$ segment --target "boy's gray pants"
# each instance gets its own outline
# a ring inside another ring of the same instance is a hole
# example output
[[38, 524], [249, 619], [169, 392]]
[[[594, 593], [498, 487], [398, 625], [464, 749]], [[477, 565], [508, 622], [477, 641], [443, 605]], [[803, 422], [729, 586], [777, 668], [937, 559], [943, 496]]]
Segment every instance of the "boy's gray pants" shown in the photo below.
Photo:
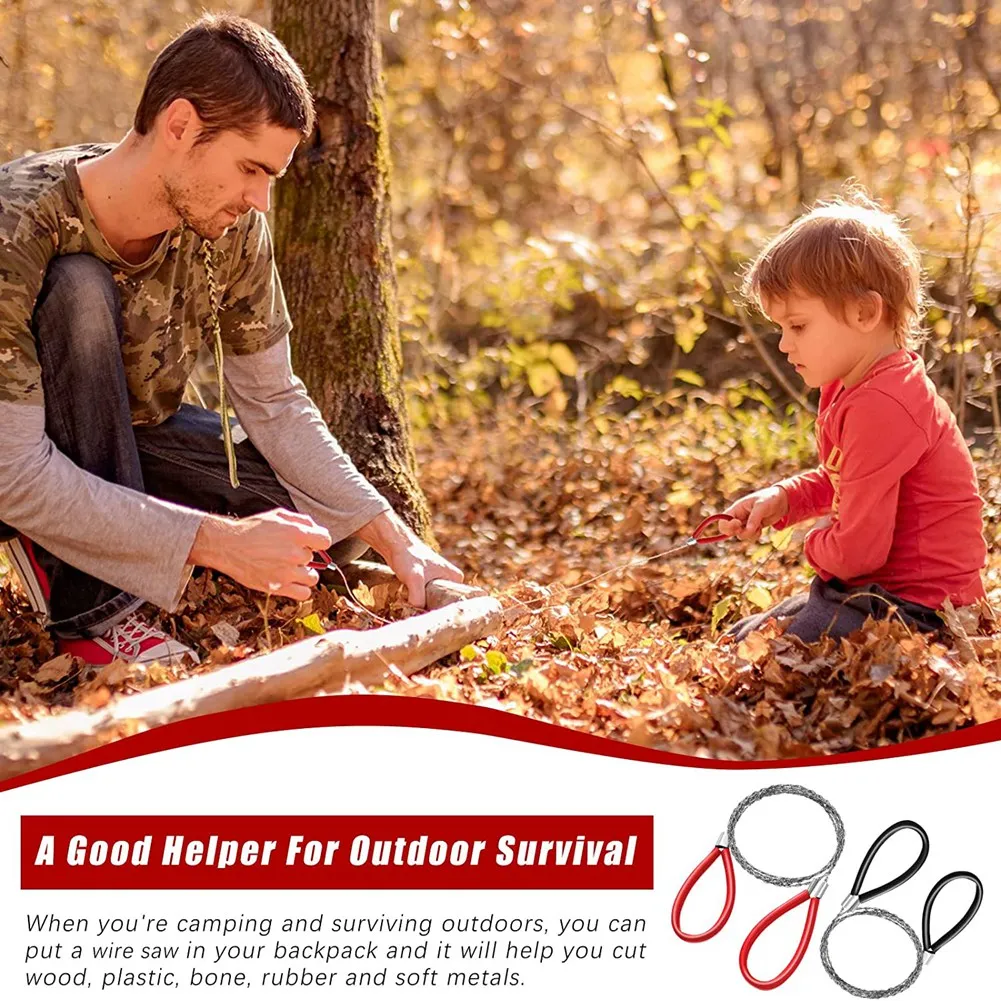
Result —
[[837, 578], [826, 582], [815, 576], [809, 591], [791, 596], [763, 612], [742, 618], [725, 633], [739, 640], [771, 618], [787, 622], [785, 631], [807, 642], [817, 642], [825, 633], [834, 637], [845, 637], [862, 627], [867, 618], [880, 619], [892, 614], [912, 628], [934, 633], [944, 625], [935, 609], [897, 597], [877, 584], [848, 589]]

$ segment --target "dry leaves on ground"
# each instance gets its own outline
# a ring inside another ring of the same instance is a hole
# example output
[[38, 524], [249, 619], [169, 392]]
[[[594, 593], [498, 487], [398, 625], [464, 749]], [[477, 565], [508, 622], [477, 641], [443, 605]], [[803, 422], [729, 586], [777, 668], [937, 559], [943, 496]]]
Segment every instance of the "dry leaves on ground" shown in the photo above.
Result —
[[[791, 471], [780, 464], [763, 474], [760, 461], [727, 438], [725, 427], [666, 420], [618, 421], [596, 431], [504, 412], [481, 424], [444, 429], [421, 446], [422, 477], [443, 551], [467, 570], [468, 579], [492, 588], [526, 615], [503, 636], [489, 637], [409, 679], [394, 674], [379, 691], [487, 705], [585, 732], [697, 755], [745, 759], [826, 754], [905, 741], [1001, 716], [1001, 644], [915, 634], [899, 623], [876, 622], [849, 640], [826, 640], [808, 647], [772, 625], [737, 644], [722, 636], [729, 624], [809, 585], [801, 553], [801, 531], [780, 533], [755, 544], [728, 542], [665, 560], [657, 556], [678, 543], [702, 517], [746, 491]], [[194, 646], [205, 658], [200, 668], [115, 664], [98, 672], [55, 654], [51, 639], [10, 582], [0, 585], [0, 720], [25, 720], [83, 705], [97, 707], [118, 695], [168, 682], [330, 629], [371, 627], [413, 613], [395, 586], [355, 587], [352, 599], [322, 586], [307, 603], [262, 598], [213, 573], [194, 577], [178, 614], [155, 613], [163, 628]], [[979, 465], [990, 531], [996, 533], [1000, 484], [993, 463]], [[994, 544], [986, 578], [992, 599], [1001, 598], [1001, 564]]]

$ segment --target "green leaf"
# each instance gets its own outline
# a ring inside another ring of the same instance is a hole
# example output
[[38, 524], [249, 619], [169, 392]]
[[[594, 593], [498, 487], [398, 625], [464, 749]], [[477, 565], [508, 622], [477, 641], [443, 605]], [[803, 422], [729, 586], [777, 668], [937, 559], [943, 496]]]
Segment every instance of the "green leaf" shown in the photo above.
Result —
[[560, 374], [554, 365], [548, 361], [531, 364], [527, 369], [527, 378], [532, 394], [538, 397], [544, 397], [560, 386], [561, 382]]
[[535, 341], [525, 346], [524, 355], [527, 364], [531, 364], [535, 362], [544, 362], [550, 357], [550, 345], [545, 341]]
[[719, 198], [709, 190], [704, 191], [702, 196], [705, 203], [713, 210], [718, 212], [723, 210], [723, 205]]
[[685, 383], [699, 387], [705, 387], [705, 381], [702, 376], [692, 370], [684, 369], [677, 369], [674, 374], [675, 378]]
[[775, 412], [775, 403], [773, 399], [758, 386], [750, 386], [745, 391], [747, 397], [759, 401], [771, 411]]
[[[618, 375], [608, 384], [607, 391], [621, 396], [638, 400], [642, 400], [644, 396], [644, 392], [641, 386], [637, 381], [621, 375]], [[606, 433], [605, 429], [601, 433]]]
[[772, 603], [772, 599], [769, 591], [757, 584], [746, 593], [746, 597], [749, 602], [764, 610], [770, 607]]
[[322, 635], [325, 633], [320, 616], [316, 613], [311, 614], [298, 620], [306, 630], [317, 635]]
[[793, 527], [788, 528], [780, 531], [773, 530], [770, 537], [770, 542], [773, 548], [778, 551], [784, 551], [789, 545], [793, 532]]
[[549, 356], [550, 360], [557, 370], [563, 375], [571, 377], [576, 376], [578, 367], [576, 359], [570, 348], [565, 343], [555, 343], [551, 345]]
[[486, 653], [486, 660], [487, 668], [494, 674], [500, 674], [508, 665], [508, 660], [505, 654], [499, 651], [491, 650]]
[[712, 611], [711, 626], [712, 633], [716, 632], [720, 623], [732, 609], [734, 599], [732, 595], [725, 597], [715, 604]]
[[478, 649], [472, 645], [466, 645], [460, 649], [460, 656], [462, 660], [468, 662], [477, 659], [479, 655]]
[[678, 327], [675, 331], [675, 340], [683, 352], [687, 354], [693, 350], [695, 343], [695, 338], [687, 327]]
[[719, 139], [725, 148], [730, 149], [733, 145], [732, 139], [728, 131], [724, 126], [717, 124], [713, 125], [713, 131]]

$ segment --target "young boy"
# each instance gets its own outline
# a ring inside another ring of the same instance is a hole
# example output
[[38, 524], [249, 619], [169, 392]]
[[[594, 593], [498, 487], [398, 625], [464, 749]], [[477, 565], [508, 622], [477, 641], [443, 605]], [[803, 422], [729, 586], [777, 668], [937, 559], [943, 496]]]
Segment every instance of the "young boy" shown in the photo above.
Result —
[[729, 633], [739, 639], [773, 617], [786, 623], [786, 631], [812, 643], [826, 633], [842, 637], [861, 627], [867, 616], [884, 617], [894, 608], [910, 626], [932, 631], [943, 623], [936, 613], [948, 598], [958, 609], [985, 597], [980, 571], [986, 560], [979, 495], [971, 457], [953, 415], [927, 376], [921, 358], [909, 348], [917, 341], [924, 302], [919, 254], [895, 217], [882, 210], [855, 186], [843, 197], [815, 208], [776, 236], [747, 270], [744, 296], [783, 329], [779, 347], [808, 386], [822, 389], [816, 428], [820, 466], [752, 493], [728, 507], [721, 531], [748, 541], [766, 527], [781, 528], [825, 515], [805, 538], [805, 555], [817, 573], [810, 590], [738, 622]]

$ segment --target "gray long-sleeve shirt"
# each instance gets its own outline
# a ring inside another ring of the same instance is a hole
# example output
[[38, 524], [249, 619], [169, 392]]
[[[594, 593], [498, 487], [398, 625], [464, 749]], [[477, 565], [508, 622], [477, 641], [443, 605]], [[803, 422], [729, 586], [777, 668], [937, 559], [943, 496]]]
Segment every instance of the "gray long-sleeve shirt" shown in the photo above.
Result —
[[107, 264], [118, 289], [123, 327], [122, 353], [133, 424], [156, 424], [176, 411], [213, 311], [213, 283], [220, 295], [217, 314], [229, 397], [247, 434], [287, 488], [296, 507], [326, 527], [336, 541], [348, 536], [390, 506], [363, 478], [337, 444], [290, 367], [288, 341], [291, 324], [274, 261], [270, 234], [265, 217], [255, 210], [243, 215], [211, 248], [212, 269], [205, 265], [205, 241], [186, 225], [164, 234], [145, 262], [126, 262], [106, 240], [87, 202], [77, 165], [112, 150], [110, 143], [62, 148], [27, 156], [0, 166], [0, 518], [62, 559], [97, 578], [168, 609], [175, 609], [190, 575], [189, 554], [204, 514], [109, 483], [78, 468], [46, 435], [41, 372], [31, 322], [48, 267], [56, 255], [91, 254]]
[[[0, 401], [0, 424], [3, 442], [0, 452], [0, 518], [67, 562], [108, 583], [171, 610], [177, 606], [192, 570], [187, 558], [204, 514], [103, 480], [81, 469], [57, 449], [45, 433], [43, 408]], [[347, 538], [390, 506], [363, 477], [330, 433], [300, 381], [292, 373], [287, 339], [255, 354], [227, 357], [225, 371], [231, 401], [244, 430], [289, 492], [297, 510], [310, 515], [337, 540]]]

